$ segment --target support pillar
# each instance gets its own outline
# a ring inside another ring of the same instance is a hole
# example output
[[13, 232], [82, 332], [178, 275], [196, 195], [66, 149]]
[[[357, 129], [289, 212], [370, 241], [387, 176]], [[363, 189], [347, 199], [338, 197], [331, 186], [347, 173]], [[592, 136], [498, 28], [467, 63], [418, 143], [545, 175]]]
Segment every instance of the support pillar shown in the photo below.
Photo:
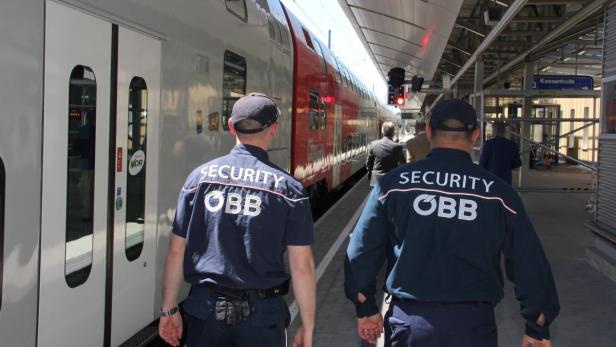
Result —
[[474, 96], [473, 105], [479, 119], [480, 132], [480, 136], [475, 144], [474, 149], [471, 155], [473, 160], [474, 161], [479, 162], [480, 153], [484, 140], [484, 102], [483, 91], [484, 69], [484, 63], [481, 57], [477, 59], [475, 64], [474, 87]]
[[[518, 187], [523, 187], [527, 185], [527, 180], [530, 162], [530, 143], [526, 140], [531, 138], [531, 122], [530, 122], [532, 110], [532, 98], [526, 93], [523, 101], [522, 116], [523, 119], [519, 127], [520, 135], [520, 152], [523, 153], [522, 158], [522, 165], [519, 170], [518, 183]], [[534, 67], [533, 62], [526, 62], [524, 65], [523, 78], [524, 76], [523, 89], [528, 92], [532, 91]]]

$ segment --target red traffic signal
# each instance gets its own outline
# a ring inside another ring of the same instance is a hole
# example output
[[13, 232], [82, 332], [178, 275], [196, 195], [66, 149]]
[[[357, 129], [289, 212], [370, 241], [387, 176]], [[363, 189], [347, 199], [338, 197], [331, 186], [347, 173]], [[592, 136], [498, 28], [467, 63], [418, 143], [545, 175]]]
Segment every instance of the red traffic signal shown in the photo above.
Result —
[[398, 96], [396, 100], [397, 105], [403, 105], [405, 101], [404, 102], [404, 97], [400, 96]]

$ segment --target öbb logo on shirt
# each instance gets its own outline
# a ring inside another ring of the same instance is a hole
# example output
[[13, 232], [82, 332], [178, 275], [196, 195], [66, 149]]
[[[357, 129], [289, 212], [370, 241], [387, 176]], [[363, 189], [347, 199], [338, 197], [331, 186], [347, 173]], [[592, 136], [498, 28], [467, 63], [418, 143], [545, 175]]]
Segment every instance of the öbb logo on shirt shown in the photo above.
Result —
[[467, 199], [461, 199], [457, 200], [453, 198], [431, 194], [422, 194], [417, 196], [413, 202], [413, 208], [416, 213], [422, 216], [428, 216], [433, 214], [436, 212], [438, 217], [450, 219], [456, 217], [461, 220], [471, 221], [477, 219], [477, 202]]
[[223, 207], [225, 208], [224, 212], [228, 214], [240, 214], [253, 217], [261, 214], [261, 203], [262, 201], [260, 196], [247, 194], [244, 198], [241, 194], [233, 193], [228, 193], [226, 194], [220, 191], [212, 191], [205, 195], [204, 200], [205, 207], [210, 212], [219, 212]]

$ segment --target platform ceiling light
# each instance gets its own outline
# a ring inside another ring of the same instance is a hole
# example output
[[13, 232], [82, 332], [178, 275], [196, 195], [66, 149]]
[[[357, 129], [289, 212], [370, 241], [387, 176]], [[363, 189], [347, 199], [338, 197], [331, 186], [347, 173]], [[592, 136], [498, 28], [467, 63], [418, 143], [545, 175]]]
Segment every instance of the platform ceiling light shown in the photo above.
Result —
[[578, 52], [578, 55], [584, 55], [586, 52], [586, 50], [581, 50], [583, 51]]
[[551, 66], [547, 66], [540, 69], [542, 70], [540, 71], [545, 72], [551, 69]]

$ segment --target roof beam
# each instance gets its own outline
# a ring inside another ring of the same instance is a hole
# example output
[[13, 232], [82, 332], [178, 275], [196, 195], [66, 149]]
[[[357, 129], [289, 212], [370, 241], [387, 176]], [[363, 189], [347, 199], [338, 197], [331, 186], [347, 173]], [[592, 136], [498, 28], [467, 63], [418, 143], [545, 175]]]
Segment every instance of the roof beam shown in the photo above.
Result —
[[465, 20], [457, 19], [455, 25], [474, 34], [483, 38], [485, 38], [487, 35], [483, 29], [477, 25], [471, 22]]
[[422, 59], [418, 57], [407, 52], [400, 50], [387, 46], [377, 43], [369, 41], [367, 41], [368, 45], [372, 45], [383, 48], [391, 50], [411, 57], [419, 60]]
[[481, 55], [509, 24], [510, 22], [526, 4], [528, 0], [516, 0], [513, 4], [509, 6], [501, 19], [483, 41], [477, 49], [451, 81], [452, 85], [470, 68]]
[[585, 6], [553, 30], [544, 36], [531, 47], [503, 66], [500, 70], [488, 76], [483, 82], [484, 84], [488, 84], [497, 78], [499, 72], [503, 74], [509, 71], [516, 66], [524, 61], [529, 56], [536, 51], [542, 48], [552, 40], [556, 38], [561, 34], [571, 29], [571, 27], [577, 24], [597, 11], [607, 0], [596, 0]]

